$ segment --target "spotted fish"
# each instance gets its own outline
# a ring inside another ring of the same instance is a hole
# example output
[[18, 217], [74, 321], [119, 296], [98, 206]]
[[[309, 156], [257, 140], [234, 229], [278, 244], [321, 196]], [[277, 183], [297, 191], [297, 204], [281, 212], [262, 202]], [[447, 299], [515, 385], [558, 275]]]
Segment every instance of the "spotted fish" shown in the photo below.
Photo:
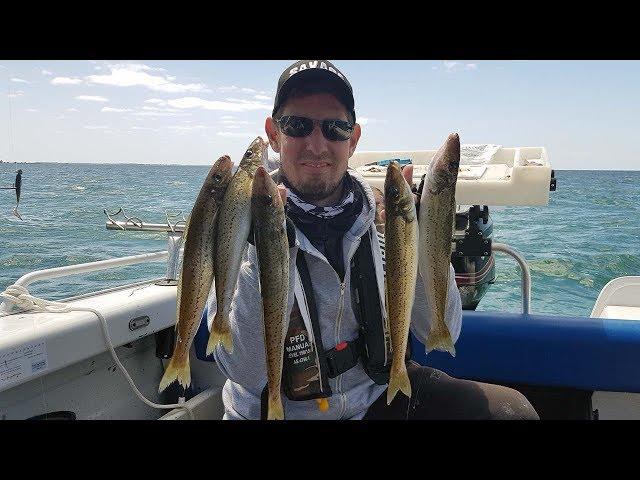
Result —
[[214, 163], [205, 180], [197, 197], [188, 220], [184, 235], [184, 246], [183, 265], [177, 289], [177, 305], [176, 340], [173, 354], [159, 386], [160, 393], [176, 379], [183, 388], [188, 388], [191, 382], [189, 359], [189, 350], [200, 323], [202, 313], [206, 303], [214, 276], [214, 243], [216, 236], [216, 220], [227, 187], [232, 177], [231, 170], [232, 162], [229, 156], [222, 156]]
[[390, 404], [398, 391], [402, 391], [407, 397], [411, 397], [411, 387], [406, 368], [405, 358], [417, 277], [418, 243], [418, 222], [413, 194], [396, 161], [391, 163], [387, 169], [385, 184], [385, 241], [387, 308], [391, 336], [392, 354], [392, 363], [386, 404]]
[[435, 350], [446, 351], [455, 357], [455, 350], [449, 330], [444, 320], [449, 282], [451, 255], [451, 245], [456, 206], [455, 191], [460, 159], [460, 143], [458, 133], [450, 134], [431, 161], [425, 180], [420, 201], [419, 222], [419, 272], [424, 282], [427, 300], [431, 310], [431, 324], [426, 346], [427, 351]]
[[289, 248], [285, 224], [284, 205], [275, 183], [262, 167], [259, 167], [254, 178], [252, 190], [252, 214], [256, 248], [260, 277], [260, 286], [263, 308], [264, 334], [268, 385], [268, 419], [284, 419], [284, 414], [281, 396], [281, 382], [289, 285]]
[[217, 238], [216, 242], [215, 281], [217, 308], [207, 346], [206, 355], [211, 354], [218, 343], [222, 344], [230, 354], [233, 350], [233, 344], [229, 321], [231, 305], [239, 273], [242, 257], [247, 245], [247, 239], [251, 225], [251, 205], [252, 183], [257, 168], [266, 162], [268, 145], [261, 137], [257, 137], [251, 144], [245, 153], [228, 187], [219, 213]]

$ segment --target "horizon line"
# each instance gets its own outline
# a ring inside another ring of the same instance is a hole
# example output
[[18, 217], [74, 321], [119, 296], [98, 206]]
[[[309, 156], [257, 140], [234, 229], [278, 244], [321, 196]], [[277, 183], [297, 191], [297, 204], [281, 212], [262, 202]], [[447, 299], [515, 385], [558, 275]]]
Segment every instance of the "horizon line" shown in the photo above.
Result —
[[[11, 162], [6, 162], [2, 161], [0, 165], [27, 164], [51, 164], [74, 165], [137, 165], [160, 166], [175, 166], [198, 167], [209, 167], [214, 164], [203, 164], [163, 163], [145, 163], [123, 162], [66, 162], [50, 161], [42, 162], [42, 161], [26, 162], [28, 161], [20, 162], [15, 161]], [[640, 168], [636, 169], [605, 168], [597, 169], [565, 168], [556, 168], [552, 167], [552, 170], [556, 171], [610, 171], [633, 172], [640, 172]]]

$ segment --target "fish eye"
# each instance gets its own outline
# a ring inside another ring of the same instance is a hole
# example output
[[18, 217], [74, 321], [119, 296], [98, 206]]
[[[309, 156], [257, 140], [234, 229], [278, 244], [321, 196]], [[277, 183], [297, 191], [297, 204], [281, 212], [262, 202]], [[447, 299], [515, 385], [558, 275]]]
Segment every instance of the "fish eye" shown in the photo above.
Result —
[[244, 157], [246, 158], [251, 156], [252, 153], [251, 149], [248, 149], [245, 153]]
[[223, 178], [222, 177], [218, 172], [217, 174], [215, 174], [213, 178], [215, 179], [213, 180], [219, 181]]

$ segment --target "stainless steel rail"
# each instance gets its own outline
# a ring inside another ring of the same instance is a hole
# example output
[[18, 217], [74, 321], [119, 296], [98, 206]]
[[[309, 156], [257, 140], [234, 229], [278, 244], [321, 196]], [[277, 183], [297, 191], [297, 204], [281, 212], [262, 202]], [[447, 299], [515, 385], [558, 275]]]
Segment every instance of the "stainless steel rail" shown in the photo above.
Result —
[[492, 243], [492, 251], [497, 252], [501, 252], [509, 255], [517, 261], [521, 269], [522, 275], [521, 285], [522, 291], [522, 314], [529, 314], [531, 310], [531, 278], [530, 271], [525, 259], [521, 256], [519, 252], [506, 244], [498, 243]]

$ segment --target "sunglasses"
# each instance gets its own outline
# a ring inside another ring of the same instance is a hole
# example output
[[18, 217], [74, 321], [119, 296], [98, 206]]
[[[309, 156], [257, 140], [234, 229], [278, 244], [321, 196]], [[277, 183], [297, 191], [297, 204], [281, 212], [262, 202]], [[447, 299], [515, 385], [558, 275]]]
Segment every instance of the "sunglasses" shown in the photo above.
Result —
[[305, 137], [312, 133], [316, 124], [320, 124], [323, 135], [327, 140], [334, 141], [344, 141], [350, 138], [353, 132], [354, 125], [347, 121], [337, 119], [319, 120], [299, 116], [285, 115], [275, 121], [285, 135], [298, 138]]

